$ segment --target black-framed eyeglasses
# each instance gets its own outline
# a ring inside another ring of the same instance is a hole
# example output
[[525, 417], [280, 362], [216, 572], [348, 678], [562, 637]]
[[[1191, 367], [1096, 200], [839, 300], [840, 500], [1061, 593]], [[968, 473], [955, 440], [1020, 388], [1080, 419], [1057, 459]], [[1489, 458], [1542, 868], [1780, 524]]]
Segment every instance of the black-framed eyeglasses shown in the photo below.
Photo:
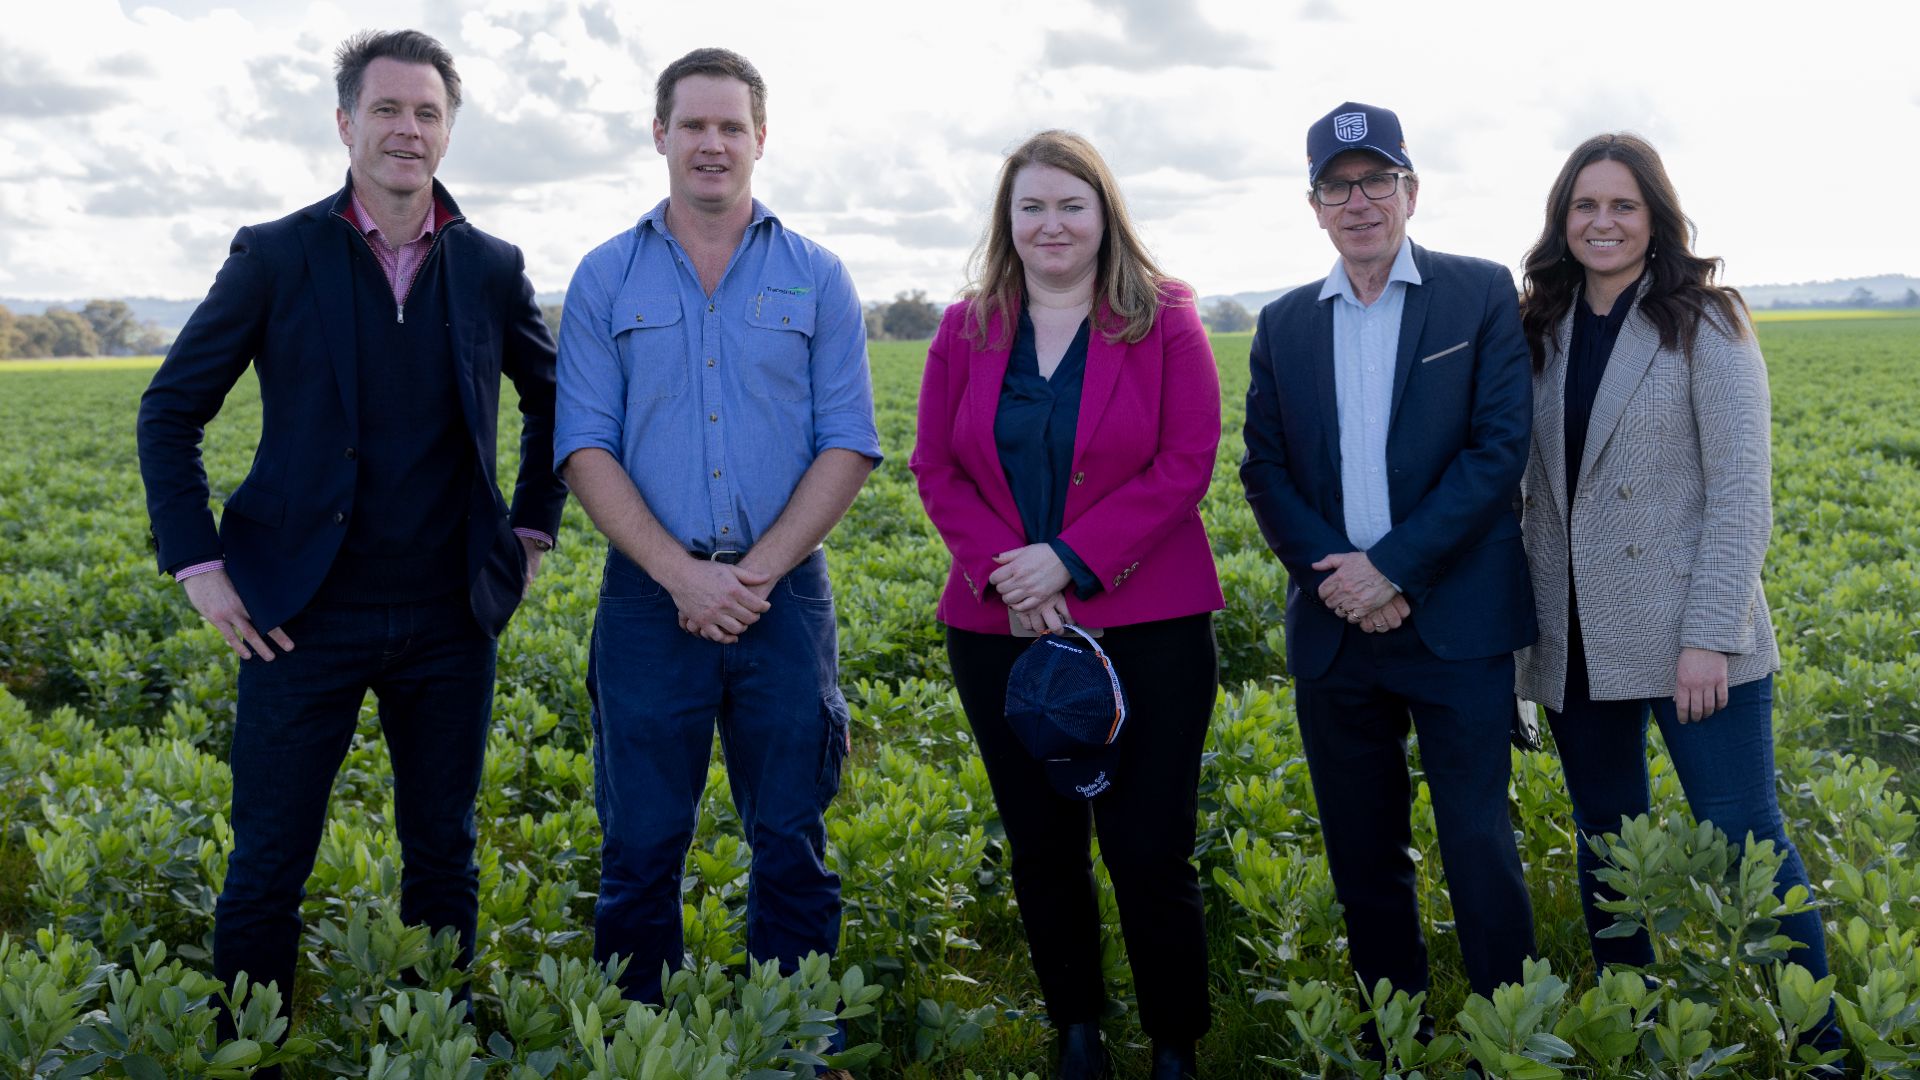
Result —
[[1313, 185], [1310, 193], [1319, 205], [1331, 207], [1345, 205], [1350, 201], [1353, 189], [1357, 186], [1368, 199], [1377, 201], [1388, 198], [1396, 192], [1401, 179], [1410, 178], [1412, 174], [1399, 172], [1382, 172], [1365, 176], [1356, 181], [1338, 180], [1321, 181]]

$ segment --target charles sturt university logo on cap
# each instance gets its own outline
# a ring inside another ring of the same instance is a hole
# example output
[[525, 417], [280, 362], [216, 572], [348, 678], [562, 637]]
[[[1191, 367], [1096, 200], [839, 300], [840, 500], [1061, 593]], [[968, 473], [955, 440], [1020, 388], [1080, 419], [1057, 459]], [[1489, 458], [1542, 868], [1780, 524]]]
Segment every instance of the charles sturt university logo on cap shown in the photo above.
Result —
[[1367, 134], [1368, 129], [1366, 114], [1361, 112], [1338, 114], [1334, 119], [1334, 133], [1340, 141], [1349, 143], [1361, 141]]

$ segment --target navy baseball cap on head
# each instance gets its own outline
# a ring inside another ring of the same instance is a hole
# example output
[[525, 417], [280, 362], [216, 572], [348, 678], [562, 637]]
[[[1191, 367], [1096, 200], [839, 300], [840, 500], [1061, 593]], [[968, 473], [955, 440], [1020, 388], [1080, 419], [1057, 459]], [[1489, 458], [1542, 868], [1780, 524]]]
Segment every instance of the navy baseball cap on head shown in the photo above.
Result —
[[1373, 152], [1402, 167], [1412, 169], [1399, 119], [1391, 110], [1354, 102], [1345, 102], [1309, 127], [1307, 142], [1310, 184], [1316, 183], [1321, 172], [1337, 155], [1350, 150], [1363, 150]]
[[1094, 639], [1077, 626], [1068, 625], [1070, 634], [1040, 636], [1015, 662], [1009, 675], [1005, 709], [1007, 721], [1027, 751], [1043, 763], [1049, 780], [1057, 793], [1069, 798], [1090, 800], [1111, 788], [1118, 755], [1118, 740], [1127, 716], [1125, 692], [1109, 659]]

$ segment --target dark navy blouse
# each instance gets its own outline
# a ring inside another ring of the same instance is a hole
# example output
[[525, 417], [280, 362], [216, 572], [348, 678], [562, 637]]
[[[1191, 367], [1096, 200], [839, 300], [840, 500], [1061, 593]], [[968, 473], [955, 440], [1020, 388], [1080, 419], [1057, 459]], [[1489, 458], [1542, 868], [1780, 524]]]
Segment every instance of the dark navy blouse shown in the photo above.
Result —
[[1565, 443], [1564, 462], [1567, 495], [1570, 503], [1575, 493], [1578, 473], [1588, 435], [1594, 401], [1619, 333], [1639, 291], [1637, 280], [1617, 297], [1608, 314], [1594, 314], [1583, 297], [1577, 297], [1574, 305], [1572, 331], [1564, 390], [1563, 426]]
[[1040, 376], [1033, 323], [1023, 307], [998, 402], [995, 424], [996, 447], [1019, 513], [1027, 543], [1049, 543], [1071, 574], [1075, 593], [1083, 599], [1100, 592], [1101, 584], [1082, 559], [1057, 537], [1063, 527], [1090, 335], [1090, 321], [1085, 320], [1050, 378]]

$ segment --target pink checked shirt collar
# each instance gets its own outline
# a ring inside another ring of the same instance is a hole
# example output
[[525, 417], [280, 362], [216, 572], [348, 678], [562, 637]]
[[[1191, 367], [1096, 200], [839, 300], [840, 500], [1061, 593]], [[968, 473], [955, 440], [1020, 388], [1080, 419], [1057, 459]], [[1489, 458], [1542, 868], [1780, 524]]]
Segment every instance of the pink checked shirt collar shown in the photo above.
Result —
[[391, 246], [372, 216], [350, 188], [349, 222], [366, 237], [370, 248], [388, 281], [396, 303], [404, 304], [417, 271], [431, 246], [433, 236], [447, 215], [436, 199], [423, 221], [419, 234], [404, 243]]

